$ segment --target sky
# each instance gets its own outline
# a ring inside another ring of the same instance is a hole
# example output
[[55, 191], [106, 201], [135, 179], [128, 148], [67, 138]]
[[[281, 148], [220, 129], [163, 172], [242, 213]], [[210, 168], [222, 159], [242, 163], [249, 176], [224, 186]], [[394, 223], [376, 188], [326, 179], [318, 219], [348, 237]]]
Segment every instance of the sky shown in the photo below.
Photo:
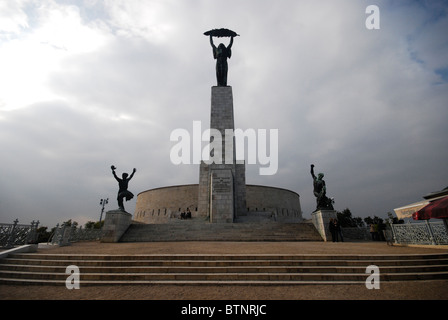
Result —
[[[119, 188], [109, 168], [115, 164], [117, 173], [137, 171], [128, 188], [135, 194], [157, 187], [199, 183], [199, 166], [195, 164], [173, 164], [169, 153], [176, 143], [170, 140], [170, 134], [181, 127], [192, 133], [193, 121], [201, 121], [203, 131], [209, 127], [211, 86], [216, 85], [215, 65], [209, 40], [203, 33], [213, 28], [228, 28], [241, 35], [234, 39], [229, 66], [228, 85], [232, 86], [236, 129], [278, 129], [278, 171], [272, 175], [259, 175], [260, 164], [246, 165], [246, 182], [289, 189], [299, 193], [303, 218], [308, 219], [316, 207], [309, 164], [314, 164], [316, 173], [324, 172], [328, 196], [334, 198], [336, 211], [349, 208], [354, 217], [384, 217], [395, 208], [421, 200], [422, 196], [448, 187], [448, 37], [448, 5], [446, 1], [365, 0], [228, 0], [224, 1], [190, 0], [137, 1], [133, 0], [7, 0], [0, 3], [0, 224], [17, 220], [25, 225], [36, 219], [49, 228], [70, 219], [80, 224], [100, 220], [100, 199], [109, 198], [105, 211], [117, 208], [116, 195]], [[379, 9], [379, 30], [365, 27], [372, 13], [365, 10], [371, 4]], [[133, 213], [137, 197], [124, 204], [127, 211]], [[228, 43], [228, 38], [220, 38], [216, 42]]]

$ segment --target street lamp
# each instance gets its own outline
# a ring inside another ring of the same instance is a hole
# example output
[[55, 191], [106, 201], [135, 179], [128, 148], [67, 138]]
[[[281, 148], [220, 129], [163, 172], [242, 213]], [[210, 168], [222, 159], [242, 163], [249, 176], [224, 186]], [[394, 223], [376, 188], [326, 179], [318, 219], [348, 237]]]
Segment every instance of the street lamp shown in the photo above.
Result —
[[101, 223], [102, 219], [102, 217], [104, 210], [105, 205], [108, 204], [108, 198], [106, 199], [102, 199], [100, 200], [100, 204], [102, 207], [101, 211], [100, 220], [99, 222]]

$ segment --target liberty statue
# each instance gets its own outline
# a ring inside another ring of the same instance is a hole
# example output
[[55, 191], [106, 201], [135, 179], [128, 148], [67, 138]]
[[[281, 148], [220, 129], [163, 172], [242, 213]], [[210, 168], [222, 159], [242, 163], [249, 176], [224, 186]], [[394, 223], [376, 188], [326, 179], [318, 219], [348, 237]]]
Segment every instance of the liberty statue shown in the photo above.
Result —
[[[228, 66], [227, 59], [231, 57], [232, 53], [231, 49], [233, 44], [233, 40], [235, 36], [239, 35], [232, 31], [231, 30], [222, 28], [223, 29], [215, 29], [205, 32], [204, 35], [208, 35], [210, 38], [210, 43], [212, 47], [213, 51], [213, 56], [216, 61], [216, 70], [217, 86], [227, 86], [227, 82]], [[213, 36], [218, 37], [230, 37], [231, 39], [229, 45], [226, 47], [222, 42], [216, 47], [213, 41]]]

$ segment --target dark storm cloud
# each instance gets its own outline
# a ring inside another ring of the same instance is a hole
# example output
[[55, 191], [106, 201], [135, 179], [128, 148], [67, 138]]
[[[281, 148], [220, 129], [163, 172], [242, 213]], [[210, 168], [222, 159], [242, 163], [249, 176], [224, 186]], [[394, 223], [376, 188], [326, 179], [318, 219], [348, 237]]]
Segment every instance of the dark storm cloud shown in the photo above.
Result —
[[[16, 6], [10, 10], [8, 24], [3, 27], [2, 57], [21, 59], [1, 64], [10, 74], [2, 74], [0, 84], [7, 89], [0, 96], [0, 146], [2, 150], [0, 215], [4, 223], [18, 218], [23, 224], [37, 218], [48, 226], [70, 219], [82, 222], [99, 219], [99, 198], [109, 197], [109, 209], [115, 207], [116, 182], [110, 173], [110, 165], [116, 165], [118, 174], [138, 168], [129, 189], [136, 194], [147, 189], [175, 184], [198, 183], [198, 165], [173, 165], [170, 160], [170, 132], [179, 127], [191, 132], [193, 120], [202, 121], [202, 131], [209, 126], [210, 87], [215, 84], [214, 62], [208, 38], [201, 33], [212, 28], [227, 27], [242, 35], [234, 40], [233, 56], [229, 61], [229, 84], [233, 87], [236, 128], [279, 129], [279, 169], [274, 176], [259, 176], [258, 165], [247, 166], [247, 182], [291, 189], [299, 193], [304, 217], [308, 218], [315, 207], [309, 164], [314, 163], [317, 171], [325, 173], [329, 195], [335, 198], [335, 209], [350, 208], [354, 216], [381, 215], [399, 206], [419, 200], [423, 194], [448, 186], [446, 129], [448, 90], [444, 73], [448, 46], [444, 31], [447, 23], [446, 6], [439, 2], [376, 2], [381, 10], [381, 30], [366, 30], [365, 25], [367, 1], [351, 1], [232, 1], [220, 2], [198, 1], [131, 2], [127, 1], [58, 3], [48, 0], [37, 6]], [[132, 213], [135, 199], [125, 206]]]

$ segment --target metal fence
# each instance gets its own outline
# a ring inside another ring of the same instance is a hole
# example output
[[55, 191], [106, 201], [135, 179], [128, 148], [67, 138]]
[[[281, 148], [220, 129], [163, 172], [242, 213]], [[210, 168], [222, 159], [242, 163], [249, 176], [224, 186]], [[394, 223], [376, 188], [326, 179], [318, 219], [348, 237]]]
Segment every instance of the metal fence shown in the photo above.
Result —
[[[448, 245], [448, 232], [444, 222], [440, 221], [430, 222], [426, 220], [424, 222], [401, 224], [396, 224], [388, 225], [384, 234], [384, 238], [388, 243], [405, 244], [436, 245]], [[353, 228], [342, 228], [342, 233], [345, 238], [352, 240], [370, 240], [371, 236], [368, 227], [357, 227]]]
[[[393, 239], [385, 239], [398, 244], [448, 245], [448, 231], [446, 226], [443, 221], [432, 222], [426, 221], [419, 223], [395, 224], [391, 224], [387, 231]], [[34, 221], [29, 225], [18, 224], [18, 218], [11, 224], [0, 223], [0, 247], [7, 249], [15, 246], [33, 243], [37, 243], [38, 235], [37, 231], [39, 223]], [[77, 228], [74, 226], [67, 226], [58, 224], [55, 229], [48, 242], [52, 244], [56, 244], [61, 246], [68, 245], [72, 242], [83, 241], [92, 241], [99, 240], [103, 237], [104, 233], [102, 229], [95, 229]], [[369, 233], [367, 228], [342, 228], [343, 236], [350, 239], [369, 240]]]
[[68, 226], [62, 225], [60, 227], [58, 223], [53, 233], [50, 237], [48, 243], [60, 245], [61, 246], [68, 245], [73, 242], [82, 241], [91, 241], [100, 240], [104, 233], [102, 229], [93, 229], [81, 228], [83, 227], [78, 228], [74, 226]]
[[37, 243], [37, 236], [38, 238], [37, 230], [39, 222], [32, 221], [31, 225], [18, 224], [18, 218], [11, 224], [0, 223], [0, 247], [7, 249], [12, 248], [16, 246], [33, 243]]
[[430, 222], [426, 219], [425, 222], [419, 223], [397, 224], [391, 225], [393, 239], [395, 243], [404, 244], [414, 244], [437, 245], [444, 245], [448, 244], [448, 232], [444, 222], [440, 221], [434, 222]]

